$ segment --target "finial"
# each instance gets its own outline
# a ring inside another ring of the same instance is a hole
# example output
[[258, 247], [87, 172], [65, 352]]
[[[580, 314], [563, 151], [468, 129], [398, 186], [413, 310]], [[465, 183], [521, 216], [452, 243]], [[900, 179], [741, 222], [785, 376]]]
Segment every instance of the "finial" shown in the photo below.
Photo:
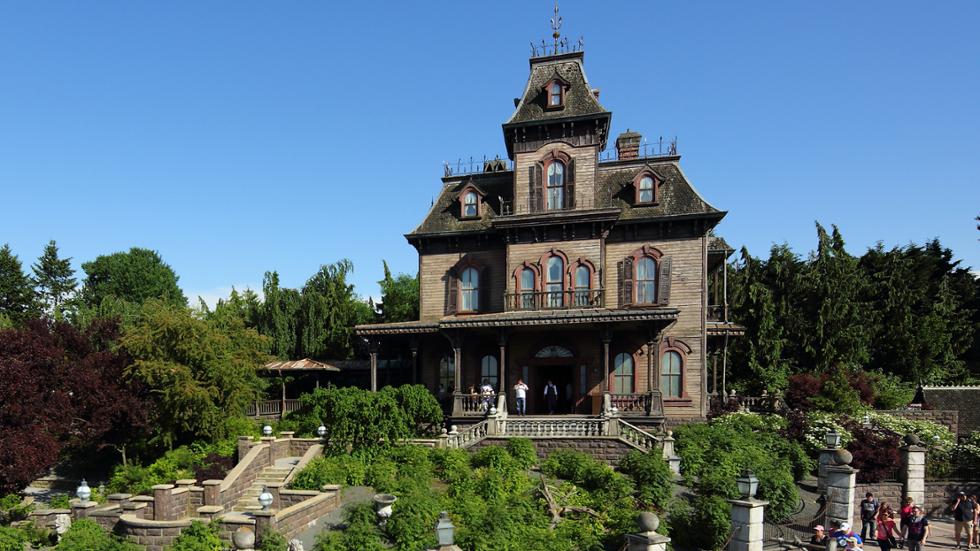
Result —
[[559, 8], [557, 0], [556, 0], [554, 8], [554, 17], [550, 20], [553, 33], [555, 52], [556, 56], [558, 52], [560, 34], [560, 30], [563, 21], [559, 14]]

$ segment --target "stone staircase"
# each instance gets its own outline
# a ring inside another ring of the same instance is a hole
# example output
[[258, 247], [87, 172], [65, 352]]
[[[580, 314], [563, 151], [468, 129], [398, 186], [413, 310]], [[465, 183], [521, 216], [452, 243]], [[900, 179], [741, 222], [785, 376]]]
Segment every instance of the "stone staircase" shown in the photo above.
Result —
[[258, 502], [258, 498], [264, 486], [270, 483], [283, 483], [293, 470], [300, 459], [299, 457], [286, 457], [277, 460], [273, 466], [263, 469], [252, 484], [232, 507], [232, 511], [239, 513], [257, 511], [262, 509]]

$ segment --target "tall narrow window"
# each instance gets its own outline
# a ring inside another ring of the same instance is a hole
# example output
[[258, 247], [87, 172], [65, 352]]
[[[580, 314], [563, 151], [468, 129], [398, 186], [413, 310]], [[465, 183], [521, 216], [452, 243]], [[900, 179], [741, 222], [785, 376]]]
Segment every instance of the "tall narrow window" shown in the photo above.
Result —
[[498, 386], [499, 380], [499, 374], [497, 358], [491, 355], [486, 355], [481, 360], [481, 376], [480, 381], [488, 380], [490, 385], [496, 390], [500, 390]]
[[470, 191], [465, 194], [464, 198], [463, 217], [478, 217], [478, 198], [476, 192]]
[[562, 94], [563, 90], [560, 82], [553, 82], [550, 86], [549, 95], [550, 101], [549, 105], [552, 107], [557, 107], [562, 105]]
[[455, 365], [454, 354], [450, 353], [443, 356], [439, 365], [439, 395], [440, 399], [444, 399], [453, 393], [455, 389]]
[[591, 302], [590, 298], [590, 271], [587, 266], [581, 265], [576, 268], [574, 276], [574, 301], [575, 305], [580, 307], [589, 306]]
[[644, 256], [639, 259], [636, 263], [636, 304], [652, 304], [656, 302], [656, 274], [657, 270], [656, 263], [652, 257]]
[[564, 265], [562, 258], [558, 256], [550, 256], [547, 262], [546, 282], [547, 304], [549, 308], [559, 308], [563, 306], [563, 287]]
[[682, 370], [683, 360], [681, 354], [675, 351], [666, 351], [662, 357], [661, 374], [661, 390], [664, 396], [673, 397], [681, 397], [681, 392]]
[[655, 196], [654, 185], [654, 181], [652, 177], [647, 175], [640, 178], [638, 193], [638, 203], [653, 203]]
[[478, 310], [479, 298], [479, 274], [477, 269], [473, 267], [469, 267], [463, 271], [460, 279], [461, 311], [474, 312]]
[[560, 161], [555, 160], [548, 165], [547, 174], [547, 187], [546, 191], [547, 205], [547, 210], [555, 210], [564, 208], [565, 164]]
[[526, 267], [521, 271], [520, 286], [520, 305], [522, 309], [535, 309], [535, 272], [530, 268]]
[[620, 394], [634, 393], [634, 385], [635, 369], [633, 359], [631, 355], [627, 353], [620, 353], [615, 356], [614, 361], [613, 392]]

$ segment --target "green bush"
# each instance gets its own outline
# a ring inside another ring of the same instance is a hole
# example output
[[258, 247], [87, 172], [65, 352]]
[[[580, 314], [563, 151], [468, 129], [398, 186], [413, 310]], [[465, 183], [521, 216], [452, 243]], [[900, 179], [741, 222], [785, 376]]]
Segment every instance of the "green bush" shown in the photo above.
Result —
[[139, 551], [140, 547], [134, 544], [115, 537], [106, 532], [94, 521], [87, 519], [79, 519], [72, 524], [55, 548], [56, 551]]
[[288, 542], [282, 534], [274, 530], [267, 530], [262, 533], [262, 537], [257, 543], [256, 551], [287, 551], [288, 547]]
[[399, 465], [387, 458], [378, 458], [369, 464], [366, 469], [366, 484], [373, 487], [376, 491], [389, 493], [393, 492], [397, 483]]
[[391, 516], [384, 529], [399, 551], [424, 551], [436, 546], [436, 541], [434, 528], [442, 507], [441, 502], [430, 492], [420, 492], [402, 496], [394, 505]]
[[550, 454], [541, 465], [541, 471], [550, 476], [561, 478], [567, 480], [578, 480], [582, 478], [586, 469], [588, 464], [593, 461], [591, 457], [581, 452], [570, 450], [559, 450]]
[[442, 408], [429, 389], [423, 385], [412, 384], [395, 387], [384, 387], [381, 392], [391, 392], [400, 408], [404, 412], [415, 431], [420, 434], [432, 434], [441, 424], [443, 420]]
[[341, 455], [314, 458], [306, 467], [296, 474], [291, 484], [292, 489], [319, 490], [324, 484], [336, 484], [352, 486], [360, 486], [365, 484], [367, 465], [364, 459], [358, 455]]
[[375, 523], [376, 519], [375, 513], [370, 503], [351, 505], [345, 512], [345, 519], [346, 527], [342, 532], [330, 531], [321, 531], [317, 536], [313, 551], [386, 551], [386, 547], [382, 543], [380, 538], [381, 534]]
[[26, 519], [28, 515], [33, 509], [33, 505], [25, 503], [23, 499], [17, 494], [8, 494], [0, 499], [0, 525], [8, 525], [13, 522]]
[[115, 468], [108, 484], [108, 489], [112, 492], [139, 494], [148, 493], [154, 485], [174, 482], [175, 480], [196, 477], [195, 471], [208, 467], [210, 463], [216, 459], [229, 458], [235, 454], [237, 445], [235, 439], [223, 439], [210, 443], [197, 443], [186, 446], [182, 446], [168, 452], [147, 466], [133, 465], [124, 466], [120, 465]]
[[524, 438], [513, 438], [508, 441], [506, 448], [508, 452], [520, 468], [525, 470], [530, 468], [537, 464], [538, 460], [537, 451], [535, 446], [532, 440]]
[[723, 498], [716, 496], [697, 496], [689, 503], [684, 500], [678, 500], [672, 503], [667, 521], [669, 528], [669, 535], [675, 548], [698, 549], [704, 549], [709, 550], [718, 549], [727, 541], [731, 531], [730, 506]]
[[619, 470], [631, 477], [637, 490], [637, 498], [642, 506], [651, 507], [663, 511], [671, 500], [674, 474], [658, 449], [652, 452], [646, 453], [631, 451], [619, 461]]
[[217, 534], [217, 524], [209, 525], [197, 521], [193, 521], [190, 526], [184, 529], [167, 551], [223, 551], [224, 545]]
[[24, 533], [19, 530], [18, 529], [6, 526], [0, 526], [0, 551], [23, 551], [25, 545], [28, 541]]

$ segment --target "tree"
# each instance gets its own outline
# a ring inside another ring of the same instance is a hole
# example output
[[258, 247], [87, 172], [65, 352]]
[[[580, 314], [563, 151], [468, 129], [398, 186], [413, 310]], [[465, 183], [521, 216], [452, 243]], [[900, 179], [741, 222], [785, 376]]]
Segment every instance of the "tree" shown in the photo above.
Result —
[[382, 293], [382, 302], [380, 306], [380, 321], [386, 323], [419, 320], [419, 283], [418, 276], [413, 277], [406, 274], [400, 274], [393, 278], [386, 261], [383, 261], [384, 277], [379, 283]]
[[300, 293], [293, 289], [280, 288], [278, 272], [265, 272], [263, 280], [263, 288], [264, 300], [260, 313], [258, 329], [261, 334], [268, 336], [271, 340], [271, 353], [281, 359], [292, 359], [297, 351], [297, 327], [300, 302]]
[[343, 259], [333, 264], [321, 266], [320, 270], [307, 281], [302, 290], [299, 326], [298, 355], [324, 359], [329, 358], [348, 359], [354, 355], [354, 325], [371, 321], [373, 315], [366, 303], [360, 300], [354, 292], [353, 285], [347, 282], [347, 276], [353, 272], [353, 265], [348, 259]]
[[36, 298], [30, 278], [23, 272], [22, 265], [17, 256], [13, 254], [7, 243], [0, 250], [0, 327], [14, 323], [18, 323], [36, 314]]
[[66, 300], [71, 298], [76, 288], [76, 281], [74, 277], [74, 271], [71, 267], [71, 258], [60, 259], [58, 255], [58, 248], [55, 241], [51, 240], [46, 246], [42, 255], [32, 267], [34, 274], [33, 279], [38, 291], [38, 296], [46, 308], [47, 315], [53, 319], [60, 320], [64, 318], [63, 310]]
[[94, 260], [81, 265], [86, 274], [81, 297], [88, 307], [99, 307], [105, 300], [113, 298], [138, 305], [151, 298], [160, 299], [172, 304], [184, 306], [188, 303], [178, 284], [178, 277], [170, 266], [165, 263], [156, 251], [135, 247], [126, 252], [120, 252], [99, 256]]
[[224, 324], [196, 318], [188, 308], [152, 298], [144, 303], [136, 320], [124, 330], [121, 347], [134, 359], [127, 372], [147, 387], [153, 397], [152, 442], [170, 446], [200, 440], [212, 440], [228, 436], [228, 421], [241, 418], [246, 405], [257, 398], [264, 385], [255, 369], [268, 361], [268, 339], [230, 317]]

